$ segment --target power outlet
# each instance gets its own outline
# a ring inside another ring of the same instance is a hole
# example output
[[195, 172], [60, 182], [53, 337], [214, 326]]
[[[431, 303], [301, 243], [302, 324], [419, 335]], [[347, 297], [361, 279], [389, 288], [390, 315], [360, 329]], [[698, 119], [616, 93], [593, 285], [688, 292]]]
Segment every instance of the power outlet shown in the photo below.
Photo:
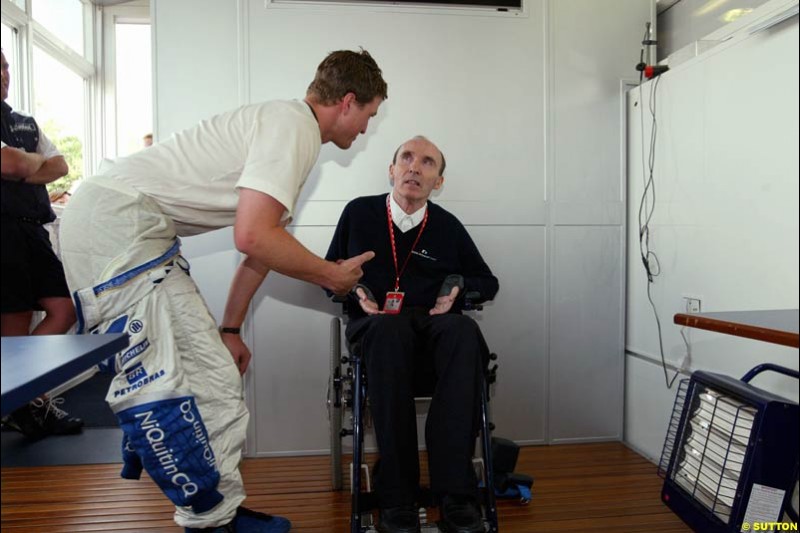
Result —
[[686, 312], [690, 314], [694, 314], [701, 313], [702, 308], [701, 299], [695, 296], [690, 296], [684, 295], [683, 297], [685, 305]]

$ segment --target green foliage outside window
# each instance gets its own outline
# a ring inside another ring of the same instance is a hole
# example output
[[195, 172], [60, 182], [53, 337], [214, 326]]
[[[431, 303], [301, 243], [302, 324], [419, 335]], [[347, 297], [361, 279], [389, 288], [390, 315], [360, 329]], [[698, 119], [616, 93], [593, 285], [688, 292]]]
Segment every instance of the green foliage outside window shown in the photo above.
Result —
[[46, 135], [64, 157], [69, 168], [69, 173], [65, 176], [46, 185], [49, 192], [62, 191], [69, 191], [75, 182], [83, 178], [83, 149], [82, 142], [76, 135], [67, 135], [63, 134], [60, 127], [51, 120], [48, 120], [42, 127]]

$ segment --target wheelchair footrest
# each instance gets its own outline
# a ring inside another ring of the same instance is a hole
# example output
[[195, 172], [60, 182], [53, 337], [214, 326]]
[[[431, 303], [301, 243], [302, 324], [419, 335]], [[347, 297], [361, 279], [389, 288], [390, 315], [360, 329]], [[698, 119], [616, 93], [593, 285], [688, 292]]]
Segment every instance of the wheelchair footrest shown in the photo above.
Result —
[[377, 495], [375, 492], [365, 492], [361, 491], [359, 495], [359, 509], [362, 513], [370, 511], [378, 508], [379, 506]]
[[[441, 533], [441, 531], [436, 523], [426, 523], [420, 525], [420, 533]], [[363, 529], [363, 533], [378, 533], [377, 529], [373, 526]], [[491, 530], [488, 524], [484, 524], [485, 531], [487, 532], [491, 531]]]

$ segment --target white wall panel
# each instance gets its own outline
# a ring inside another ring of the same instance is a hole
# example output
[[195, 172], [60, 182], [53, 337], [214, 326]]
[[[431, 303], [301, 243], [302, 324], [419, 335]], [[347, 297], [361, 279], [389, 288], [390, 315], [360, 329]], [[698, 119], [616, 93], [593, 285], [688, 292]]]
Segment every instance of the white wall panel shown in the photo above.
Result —
[[154, 103], [156, 107], [154, 133], [156, 141], [169, 137], [172, 133], [194, 125], [201, 119], [236, 107], [238, 103], [237, 18], [236, 4], [232, 2], [221, 3], [215, 0], [195, 0], [188, 2], [153, 0], [151, 9], [154, 38]]
[[[256, 412], [256, 453], [261, 454], [290, 453], [318, 453], [327, 450], [329, 441], [326, 403], [326, 389], [330, 366], [329, 327], [331, 317], [338, 312], [338, 306], [329, 301], [320, 288], [271, 272], [254, 299], [251, 324], [254, 338], [253, 385], [248, 391]], [[333, 227], [299, 227], [292, 230], [293, 234], [313, 252], [324, 256], [333, 233]]]
[[623, 317], [621, 255], [622, 229], [614, 226], [558, 227], [555, 233], [551, 302], [549, 394], [549, 436], [555, 442], [582, 440], [612, 440], [621, 438], [622, 429], [623, 373], [623, 352], [621, 348], [621, 337]]
[[[335, 224], [345, 201], [359, 195], [386, 191], [389, 159], [400, 143], [416, 134], [424, 134], [439, 145], [447, 159], [447, 192], [438, 200], [469, 224], [538, 224], [544, 220], [544, 28], [541, 2], [531, 2], [529, 16], [466, 16], [417, 12], [403, 13], [331, 6], [298, 5], [286, 9], [255, 0], [249, 3], [249, 26], [250, 95], [253, 100], [303, 97], [316, 65], [332, 49], [365, 47], [376, 58], [388, 83], [389, 97], [370, 126], [370, 132], [346, 152], [327, 145], [301, 196], [310, 206], [299, 213], [297, 224]], [[289, 35], [302, 35], [302, 47]]]
[[546, 333], [547, 300], [546, 295], [547, 265], [545, 227], [511, 227], [468, 227], [469, 231], [487, 262], [500, 281], [500, 291], [496, 300], [486, 305], [483, 312], [475, 314], [491, 350], [498, 354], [498, 380], [491, 408], [498, 436], [528, 443], [544, 442], [546, 435], [547, 352]]
[[548, 280], [550, 295], [549, 318], [549, 341], [548, 442], [563, 442], [621, 439], [623, 419], [623, 364], [625, 266], [623, 250], [625, 234], [625, 159], [621, 148], [625, 133], [623, 85], [635, 77], [630, 55], [652, 13], [652, 3], [622, 0], [613, 2], [561, 1], [550, 3], [551, 76], [548, 111], [552, 117], [549, 190], [551, 233], [549, 252], [551, 273]]
[[611, 203], [616, 214], [623, 212], [624, 180], [620, 150], [623, 128], [621, 121], [621, 79], [636, 79], [631, 53], [636, 50], [650, 12], [649, 3], [618, 0], [613, 2], [603, 2], [602, 9], [585, 1], [558, 1], [552, 3], [551, 31], [553, 47], [552, 109], [553, 119], [553, 137], [555, 146], [553, 195], [561, 210], [568, 209], [568, 202], [594, 206]]
[[[656, 464], [659, 462], [674, 401], [678, 383], [685, 375], [678, 378], [672, 390], [668, 390], [664, 384], [665, 380], [661, 366], [654, 362], [627, 354], [625, 370], [625, 442], [634, 449]], [[668, 374], [670, 378], [674, 375], [671, 369]]]

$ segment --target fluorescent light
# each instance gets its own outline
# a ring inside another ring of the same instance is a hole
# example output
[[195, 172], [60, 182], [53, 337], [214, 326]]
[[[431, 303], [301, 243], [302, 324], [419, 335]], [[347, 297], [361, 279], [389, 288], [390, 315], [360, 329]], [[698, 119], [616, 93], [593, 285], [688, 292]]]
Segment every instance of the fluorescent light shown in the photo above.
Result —
[[792, 7], [781, 13], [773, 17], [772, 17], [761, 23], [756, 25], [750, 29], [750, 34], [754, 34], [772, 27], [792, 17], [797, 16], [800, 10], [798, 4], [794, 4]]

